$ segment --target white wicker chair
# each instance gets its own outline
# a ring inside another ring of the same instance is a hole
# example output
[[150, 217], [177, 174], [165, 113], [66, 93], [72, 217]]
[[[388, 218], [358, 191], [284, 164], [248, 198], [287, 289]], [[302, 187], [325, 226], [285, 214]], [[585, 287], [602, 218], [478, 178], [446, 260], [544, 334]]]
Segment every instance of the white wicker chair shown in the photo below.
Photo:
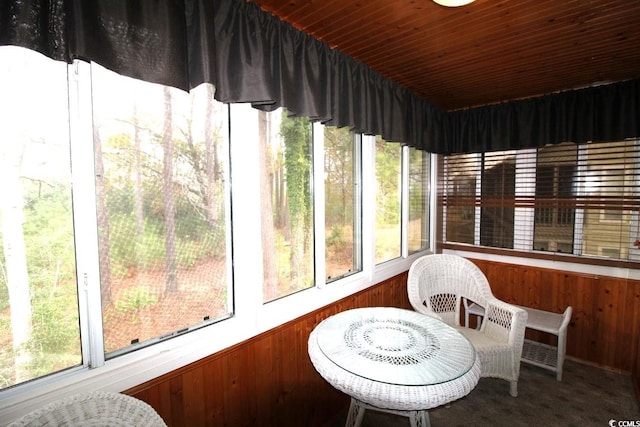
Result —
[[131, 396], [117, 393], [99, 392], [92, 392], [72, 396], [55, 401], [26, 415], [10, 424], [8, 427], [49, 427], [60, 426], [79, 427], [102, 426], [125, 427], [166, 427], [165, 422], [151, 406], [144, 402]]
[[[481, 363], [481, 376], [504, 379], [510, 382], [510, 394], [517, 397], [517, 388], [527, 315], [525, 311], [498, 299], [493, 295], [486, 277], [478, 267], [470, 261], [460, 256], [445, 254], [434, 254], [418, 258], [411, 266], [408, 276], [408, 295], [411, 304], [416, 311], [438, 318], [455, 327], [469, 339], [474, 346]], [[461, 325], [461, 307], [464, 299], [472, 301], [485, 308], [486, 316], [479, 330], [468, 328]]]

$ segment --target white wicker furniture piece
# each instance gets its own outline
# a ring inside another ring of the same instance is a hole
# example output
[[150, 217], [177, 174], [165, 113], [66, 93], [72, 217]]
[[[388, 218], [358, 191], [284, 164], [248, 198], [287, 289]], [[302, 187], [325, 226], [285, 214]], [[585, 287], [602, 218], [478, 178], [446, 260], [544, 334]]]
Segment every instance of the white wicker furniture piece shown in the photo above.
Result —
[[83, 394], [74, 395], [51, 403], [24, 416], [10, 424], [8, 427], [56, 427], [60, 426], [77, 427], [96, 427], [101, 426], [124, 427], [166, 427], [165, 422], [151, 406], [144, 402], [131, 396], [117, 393], [99, 392], [92, 392]]
[[410, 310], [386, 307], [375, 307], [348, 310], [325, 319], [311, 332], [308, 342], [308, 352], [315, 369], [331, 385], [351, 397], [351, 404], [346, 423], [347, 427], [359, 426], [367, 409], [387, 412], [408, 417], [412, 427], [425, 427], [430, 425], [427, 410], [460, 398], [471, 392], [478, 382], [480, 375], [480, 365], [474, 349], [467, 339], [453, 328], [438, 320]]
[[[527, 315], [526, 311], [497, 299], [492, 293], [486, 277], [478, 267], [470, 261], [460, 256], [448, 254], [433, 254], [418, 258], [409, 269], [407, 290], [411, 305], [417, 311], [440, 319], [459, 330], [474, 346], [481, 363], [481, 376], [498, 378], [510, 381], [510, 395], [517, 397], [517, 383], [520, 371], [520, 359], [522, 354]], [[468, 300], [485, 307], [487, 315], [479, 330], [461, 326], [461, 309], [463, 300]]]
[[[572, 314], [572, 306], [567, 306], [563, 313], [556, 313], [528, 307], [518, 306], [527, 312], [528, 316], [526, 328], [541, 331], [556, 336], [557, 344], [556, 346], [546, 344], [527, 339], [524, 340], [523, 350], [521, 360], [524, 362], [555, 372], [557, 381], [562, 381], [563, 366], [566, 354], [566, 342], [567, 330]], [[474, 303], [469, 304], [465, 303], [466, 312], [465, 317], [465, 326], [468, 326], [469, 320], [469, 315], [474, 315], [478, 316], [478, 324], [481, 325], [481, 320], [484, 316], [484, 308]]]

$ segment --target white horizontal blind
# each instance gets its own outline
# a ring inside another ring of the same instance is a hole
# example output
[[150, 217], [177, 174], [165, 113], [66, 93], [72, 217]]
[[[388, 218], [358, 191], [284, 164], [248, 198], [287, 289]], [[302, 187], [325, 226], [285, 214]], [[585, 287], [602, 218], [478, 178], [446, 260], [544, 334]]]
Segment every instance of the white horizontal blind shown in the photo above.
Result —
[[581, 144], [566, 143], [529, 150], [445, 156], [445, 194], [444, 198], [445, 220], [445, 241], [492, 247], [592, 256], [624, 260], [638, 258], [638, 247], [633, 245], [639, 237], [638, 211], [640, 207], [640, 192], [638, 188], [640, 172], [640, 151], [636, 140], [618, 142]]

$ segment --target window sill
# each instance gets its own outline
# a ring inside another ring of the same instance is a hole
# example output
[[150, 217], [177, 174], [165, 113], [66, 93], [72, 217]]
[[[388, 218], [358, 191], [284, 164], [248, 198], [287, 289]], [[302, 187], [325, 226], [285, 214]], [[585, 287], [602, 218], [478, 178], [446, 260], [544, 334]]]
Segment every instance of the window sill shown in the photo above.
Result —
[[77, 367], [0, 391], [0, 426], [5, 424], [62, 396], [91, 391], [121, 392], [233, 346], [303, 315], [361, 291], [389, 278], [407, 271], [414, 260], [427, 252], [422, 252], [403, 259], [398, 259], [376, 266], [373, 277], [364, 273], [355, 275], [319, 288], [312, 288], [261, 306], [257, 311], [249, 308], [238, 307], [235, 315], [228, 319], [107, 361], [104, 366], [93, 369]]
[[516, 264], [528, 265], [559, 270], [565, 270], [580, 273], [635, 279], [640, 279], [640, 262], [634, 261], [613, 260], [595, 257], [581, 256], [559, 253], [548, 253], [536, 251], [529, 252], [516, 250], [484, 247], [479, 247], [471, 245], [454, 243], [442, 243], [443, 251], [460, 255], [465, 257], [499, 261]]

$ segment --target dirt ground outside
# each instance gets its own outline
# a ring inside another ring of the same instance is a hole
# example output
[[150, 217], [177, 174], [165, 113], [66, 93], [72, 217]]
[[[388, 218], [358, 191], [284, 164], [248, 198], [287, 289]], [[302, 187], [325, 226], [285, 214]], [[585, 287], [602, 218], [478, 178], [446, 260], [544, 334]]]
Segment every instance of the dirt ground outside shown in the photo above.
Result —
[[227, 304], [226, 266], [224, 259], [214, 259], [199, 264], [190, 269], [178, 271], [178, 288], [175, 292], [165, 290], [166, 271], [147, 271], [131, 274], [126, 278], [112, 281], [112, 303], [104, 308], [104, 329], [105, 351], [110, 352], [127, 346], [136, 340], [140, 342], [184, 329], [210, 319], [216, 319], [227, 315], [231, 309]]

